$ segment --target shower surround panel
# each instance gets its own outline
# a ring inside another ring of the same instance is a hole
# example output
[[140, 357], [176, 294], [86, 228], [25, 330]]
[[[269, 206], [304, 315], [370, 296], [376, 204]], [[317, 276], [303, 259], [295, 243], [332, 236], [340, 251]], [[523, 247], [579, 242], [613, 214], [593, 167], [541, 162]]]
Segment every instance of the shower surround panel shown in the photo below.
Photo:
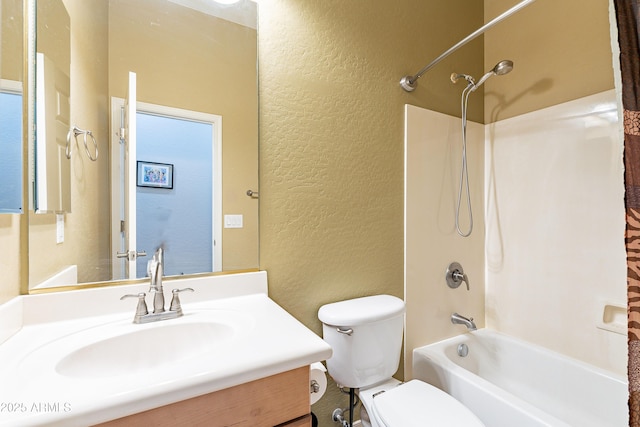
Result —
[[[624, 244], [624, 215], [622, 169], [622, 132], [619, 125], [615, 92], [611, 90], [486, 125], [469, 122], [468, 156], [474, 223], [473, 235], [465, 239], [455, 234], [454, 217], [460, 170], [461, 122], [459, 118], [412, 106], [405, 106], [405, 285], [407, 309], [405, 372], [410, 379], [412, 349], [465, 332], [464, 328], [449, 323], [452, 312], [473, 317], [479, 328], [485, 326], [528, 341], [621, 375], [626, 374], [626, 336], [616, 333], [616, 325], [603, 329], [603, 323], [618, 321], [618, 315], [608, 320], [607, 309], [626, 307], [626, 270]], [[461, 262], [470, 281], [470, 288], [448, 289], [444, 277], [446, 267], [453, 261]]]
[[[622, 142], [615, 92], [611, 90], [487, 125], [485, 145], [486, 202], [486, 275], [487, 279], [486, 318], [487, 326], [619, 374], [626, 374], [626, 335], [599, 328], [606, 316], [607, 307], [626, 307], [626, 258], [624, 244], [624, 202]], [[622, 316], [624, 334], [626, 319]]]
[[[410, 379], [412, 350], [417, 347], [462, 333], [466, 330], [463, 326], [451, 324], [450, 317], [454, 311], [468, 317], [473, 317], [479, 329], [484, 326], [484, 248], [483, 165], [484, 157], [483, 150], [484, 126], [474, 122], [467, 122], [467, 154], [470, 191], [474, 225], [473, 233], [467, 239], [457, 234], [455, 227], [455, 210], [459, 188], [462, 150], [462, 134], [460, 118], [409, 105], [405, 105], [405, 299], [407, 304], [405, 346], [405, 377]], [[463, 285], [456, 289], [449, 288], [445, 281], [445, 271], [452, 261], [459, 261], [468, 277], [470, 290]], [[466, 196], [463, 191], [460, 222], [463, 229], [468, 229]]]

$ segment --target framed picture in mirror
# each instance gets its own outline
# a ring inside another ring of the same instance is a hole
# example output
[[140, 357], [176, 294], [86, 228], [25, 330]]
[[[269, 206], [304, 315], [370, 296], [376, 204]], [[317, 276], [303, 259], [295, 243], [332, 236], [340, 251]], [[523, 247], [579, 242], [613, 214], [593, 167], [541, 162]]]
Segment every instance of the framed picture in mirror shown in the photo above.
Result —
[[148, 187], [168, 189], [173, 189], [173, 165], [169, 164], [141, 161], [137, 161], [137, 187]]

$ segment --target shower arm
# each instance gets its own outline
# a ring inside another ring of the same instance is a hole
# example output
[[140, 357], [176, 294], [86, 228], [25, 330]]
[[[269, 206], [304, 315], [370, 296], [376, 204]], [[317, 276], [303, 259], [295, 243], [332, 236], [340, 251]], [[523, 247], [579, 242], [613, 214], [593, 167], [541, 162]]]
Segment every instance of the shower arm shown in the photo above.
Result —
[[414, 75], [407, 75], [400, 80], [400, 84], [403, 89], [408, 92], [412, 92], [416, 88], [418, 79], [425, 73], [442, 60], [461, 47], [477, 37], [493, 26], [535, 1], [536, 0], [523, 0], [497, 17], [466, 37], [443, 53], [430, 63], [419, 71]]

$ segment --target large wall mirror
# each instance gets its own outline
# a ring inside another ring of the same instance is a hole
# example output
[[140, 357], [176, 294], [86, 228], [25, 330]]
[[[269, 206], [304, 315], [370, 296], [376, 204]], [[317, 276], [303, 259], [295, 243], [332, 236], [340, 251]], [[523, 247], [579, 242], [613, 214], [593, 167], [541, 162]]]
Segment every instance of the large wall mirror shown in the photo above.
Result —
[[176, 276], [258, 269], [258, 200], [257, 3], [244, 0], [229, 5], [210, 0], [32, 0], [34, 5], [35, 51], [29, 59], [34, 70], [36, 117], [28, 165], [30, 178], [29, 241], [29, 292], [83, 284], [122, 282], [147, 276], [146, 264], [158, 247], [163, 247], [166, 276]]

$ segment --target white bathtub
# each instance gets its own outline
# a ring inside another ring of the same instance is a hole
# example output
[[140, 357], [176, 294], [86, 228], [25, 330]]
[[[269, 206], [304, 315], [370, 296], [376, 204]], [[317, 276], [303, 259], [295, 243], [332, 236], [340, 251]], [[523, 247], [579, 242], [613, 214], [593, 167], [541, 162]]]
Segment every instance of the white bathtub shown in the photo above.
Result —
[[[476, 414], [489, 427], [524, 427], [555, 426], [590, 427], [628, 427], [628, 387], [626, 378], [564, 356], [540, 347], [491, 330], [482, 329], [413, 350], [413, 376], [438, 387], [455, 397]], [[468, 347], [468, 356], [460, 357], [457, 352], [458, 345], [465, 343]]]

